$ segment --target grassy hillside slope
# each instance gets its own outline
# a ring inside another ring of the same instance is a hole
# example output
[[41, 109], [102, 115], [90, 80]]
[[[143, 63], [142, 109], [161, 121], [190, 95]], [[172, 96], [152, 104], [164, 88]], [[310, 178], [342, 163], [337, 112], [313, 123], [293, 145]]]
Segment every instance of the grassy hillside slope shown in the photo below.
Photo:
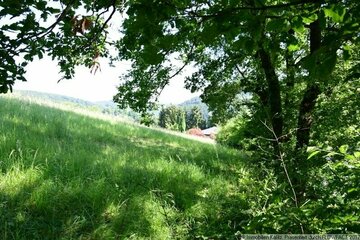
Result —
[[119, 117], [129, 121], [139, 122], [140, 115], [130, 109], [120, 109], [113, 101], [108, 101], [92, 102], [76, 98], [55, 94], [34, 91], [22, 90], [17, 90], [11, 93], [7, 93], [7, 95], [12, 97], [34, 102], [49, 104], [63, 108], [79, 109], [94, 113], [102, 113], [114, 117]]
[[244, 164], [243, 158], [238, 152], [213, 145], [199, 142], [136, 126], [110, 122], [13, 99], [0, 98], [0, 239], [194, 239], [202, 236], [215, 237], [233, 236], [239, 228], [239, 223], [251, 217], [247, 212], [250, 207], [250, 185], [254, 184]]

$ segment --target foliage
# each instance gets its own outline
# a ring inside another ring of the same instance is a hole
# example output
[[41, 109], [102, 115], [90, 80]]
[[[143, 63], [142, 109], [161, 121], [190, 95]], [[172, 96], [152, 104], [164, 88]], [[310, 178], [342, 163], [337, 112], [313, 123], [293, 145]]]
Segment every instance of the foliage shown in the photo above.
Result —
[[206, 128], [213, 126], [211, 123], [211, 114], [213, 113], [209, 113], [209, 110], [207, 105], [201, 101], [200, 97], [194, 97], [178, 105], [181, 107], [183, 107], [186, 112], [189, 113], [190, 110], [195, 107], [200, 108], [200, 110], [205, 122], [204, 125], [206, 124], [207, 125], [203, 127]]
[[[358, 109], [360, 97], [357, 90], [360, 86], [357, 78], [346, 82], [347, 74], [352, 74], [352, 71], [344, 70], [344, 65], [338, 67], [332, 77], [332, 81], [336, 81], [338, 85], [320, 95], [315, 109], [314, 120], [311, 137], [311, 144], [318, 146], [308, 148], [308, 155], [300, 155], [293, 150], [295, 143], [292, 136], [285, 142], [281, 142], [281, 154], [286, 165], [289, 176], [297, 195], [300, 207], [295, 206], [290, 187], [286, 182], [285, 172], [278, 169], [275, 175], [277, 179], [273, 189], [267, 192], [269, 205], [264, 207], [262, 211], [257, 212], [249, 225], [249, 229], [256, 231], [261, 228], [263, 232], [283, 232], [291, 228], [293, 233], [302, 233], [301, 227], [308, 233], [358, 233], [359, 225], [359, 219], [356, 214], [359, 210], [358, 186], [359, 176], [359, 143], [360, 139], [359, 128], [359, 116]], [[258, 134], [262, 124], [256, 128], [252, 123], [253, 116], [249, 117], [241, 113], [225, 125], [218, 134], [217, 139], [223, 144], [251, 151], [252, 147], [263, 146], [257, 149], [257, 153], [253, 152], [252, 161], [256, 164], [263, 164], [268, 169], [274, 169], [272, 165], [273, 161], [269, 161], [272, 154], [266, 150], [270, 148], [263, 148], [266, 142], [276, 141], [275, 137], [268, 134], [267, 139], [254, 138], [254, 133]], [[352, 69], [353, 63], [347, 61], [346, 67]], [[261, 130], [270, 133], [268, 129]]]
[[206, 124], [202, 114], [201, 109], [197, 106], [192, 107], [191, 109], [187, 111], [185, 106], [179, 106], [171, 105], [169, 106], [163, 106], [159, 113], [159, 118], [158, 125], [163, 128], [183, 132], [188, 129], [193, 128], [201, 128], [199, 127], [205, 128]]
[[154, 115], [150, 113], [146, 112], [144, 114], [144, 111], [141, 115], [140, 123], [145, 125], [146, 126], [150, 126], [155, 125], [155, 121], [156, 122], [154, 118]]
[[[360, 79], [352, 79], [352, 81], [346, 82], [339, 80], [340, 84], [330, 91], [320, 96], [316, 110], [315, 115], [314, 127], [312, 133], [312, 144], [316, 146], [322, 146], [324, 143], [334, 147], [339, 147], [345, 143], [354, 146], [360, 141], [360, 130], [359, 126], [360, 120], [360, 111], [358, 107], [360, 104]], [[347, 77], [344, 74], [336, 76]]]
[[[52, 59], [57, 60], [61, 71], [66, 79], [71, 78], [74, 74], [74, 69], [76, 65], [82, 64], [90, 68], [98, 67], [98, 58], [108, 56], [108, 51], [106, 48], [107, 20], [102, 15], [110, 10], [109, 1], [102, 0], [95, 3], [90, 1], [79, 1], [75, 0], [65, 1], [56, 1], [32, 0], [30, 1], [2, 1], [0, 4], [1, 9], [0, 16], [2, 19], [0, 29], [1, 51], [0, 55], [1, 61], [0, 70], [0, 92], [6, 92], [12, 89], [12, 86], [16, 80], [25, 81], [25, 66], [35, 58], [41, 58], [46, 54], [50, 55]], [[88, 12], [93, 11], [94, 15], [80, 14], [78, 12], [81, 8]], [[120, 10], [121, 2], [113, 6], [114, 10]]]
[[[152, 155], [155, 144], [138, 154], [126, 151], [126, 146], [111, 156], [122, 156], [121, 163], [115, 160], [116, 169], [98, 161], [107, 155], [109, 142], [116, 143], [117, 148], [130, 140], [118, 138], [124, 131], [114, 137], [96, 135], [110, 133], [113, 129], [92, 126], [100, 131], [87, 130], [85, 140], [90, 136], [94, 143], [80, 161], [68, 160], [68, 151], [82, 149], [77, 141], [84, 138], [77, 128], [66, 127], [63, 122], [55, 121], [53, 129], [38, 118], [43, 114], [28, 116], [41, 122], [41, 126], [32, 126], [11, 110], [15, 117], [1, 118], [6, 129], [34, 130], [30, 138], [47, 131], [57, 146], [40, 145], [54, 150], [37, 161], [37, 147], [28, 141], [30, 157], [23, 163], [24, 151], [11, 132], [1, 131], [7, 140], [2, 149], [6, 162], [2, 177], [7, 194], [1, 197], [3, 209], [16, 209], [16, 217], [11, 211], [1, 215], [12, 220], [1, 230], [8, 235], [25, 221], [26, 229], [36, 229], [34, 235], [28, 236], [23, 229], [14, 232], [25, 238], [37, 238], [41, 233], [32, 223], [43, 223], [37, 216], [44, 216], [60, 228], [49, 228], [52, 234], [67, 234], [68, 238], [81, 238], [84, 233], [93, 234], [88, 238], [98, 238], [97, 234], [108, 234], [114, 236], [113, 231], [121, 237], [130, 237], [132, 233], [142, 232], [139, 237], [180, 238], [233, 238], [237, 232], [265, 233], [349, 233], [358, 231], [358, 219], [354, 215], [358, 210], [358, 163], [359, 121], [359, 37], [360, 1], [349, 0], [292, 1], [288, 0], [194, 1], [160, 1], [152, 0], [104, 1], [73, 0], [65, 1], [24, 0], [20, 1], [1, 1], [0, 10], [0, 92], [8, 92], [16, 80], [23, 81], [27, 63], [46, 54], [57, 60], [66, 80], [74, 75], [74, 66], [82, 64], [97, 72], [99, 57], [109, 57], [112, 61], [129, 60], [133, 68], [123, 76], [114, 100], [123, 108], [130, 107], [146, 116], [147, 110], [152, 109], [163, 88], [188, 65], [195, 65], [195, 72], [186, 81], [187, 88], [193, 91], [203, 90], [202, 98], [214, 114], [214, 118], [223, 123], [240, 113], [243, 106], [248, 108], [250, 114], [234, 119], [223, 132], [223, 141], [238, 146], [256, 146], [260, 150], [251, 153], [253, 162], [258, 165], [252, 170], [257, 176], [253, 177], [236, 162], [238, 156], [233, 154], [229, 165], [213, 157], [219, 155], [208, 148], [206, 157], [194, 160], [193, 153], [183, 155], [193, 160], [190, 165], [184, 165], [177, 147], [170, 159], [166, 154], [159, 158]], [[168, 128], [185, 131], [185, 113], [181, 112], [159, 122]], [[114, 15], [120, 13], [124, 15], [119, 39], [109, 39], [108, 23]], [[330, 146], [338, 150], [328, 161], [313, 153], [308, 160], [305, 150], [311, 144], [323, 149]], [[89, 185], [101, 193], [112, 193], [104, 205], [99, 196], [88, 188], [83, 193], [76, 183], [80, 181], [85, 187], [91, 173], [95, 180]], [[59, 204], [55, 210], [48, 209], [48, 202], [72, 202], [73, 198], [81, 203], [80, 214]], [[122, 170], [119, 180], [111, 174], [120, 168], [129, 168], [130, 177]], [[160, 162], [145, 161], [135, 166], [129, 164], [135, 160], [148, 160], [146, 154]], [[129, 199], [119, 196], [120, 190], [111, 192], [115, 182]], [[127, 187], [147, 186], [146, 191], [140, 190], [129, 191]], [[74, 178], [83, 166], [87, 167], [80, 180]], [[37, 191], [33, 189], [39, 181], [47, 183]], [[184, 66], [174, 67], [173, 58], [183, 62]], [[92, 150], [96, 157], [89, 166], [89, 154]], [[70, 139], [70, 144], [62, 151], [64, 139]], [[250, 144], [240, 142], [240, 137], [250, 138]], [[147, 137], [140, 137], [141, 146], [146, 146]], [[211, 182], [206, 180], [207, 174], [217, 175]], [[110, 56], [108, 49], [117, 49], [116, 56]], [[114, 216], [115, 221], [108, 226], [108, 216]], [[204, 173], [202, 164], [213, 164]], [[23, 183], [16, 175], [21, 175], [28, 180]], [[45, 134], [41, 142], [50, 144]], [[56, 18], [50, 26], [45, 20]], [[55, 162], [66, 159], [68, 165]], [[124, 211], [121, 202], [132, 211]], [[352, 147], [342, 147], [347, 142]], [[70, 183], [65, 180], [72, 175]], [[174, 107], [170, 112], [179, 112]], [[36, 198], [45, 195], [45, 200]], [[51, 201], [54, 195], [58, 201]], [[133, 157], [127, 161], [128, 154]], [[136, 136], [130, 142], [136, 141]]]
[[[185, 64], [193, 60], [198, 70], [186, 83], [191, 90], [204, 89], [202, 97], [216, 113], [226, 120], [228, 111], [235, 113], [242, 91], [256, 96], [268, 113], [267, 119], [271, 124], [278, 136], [294, 128], [298, 128], [298, 146], [308, 143], [308, 131], [310, 123], [306, 120], [305, 115], [312, 114], [312, 105], [318, 95], [327, 84], [328, 77], [334, 69], [338, 56], [336, 52], [348, 43], [357, 43], [358, 15], [354, 9], [359, 8], [358, 4], [352, 1], [338, 2], [325, 1], [321, 2], [281, 1], [275, 4], [271, 1], [230, 1], [226, 2], [174, 1], [170, 3], [139, 1], [135, 4], [129, 4], [128, 17], [124, 24], [124, 38], [119, 41], [118, 45], [121, 49], [121, 58], [134, 60], [133, 75], [128, 75], [129, 80], [118, 89], [141, 89], [143, 98], [151, 91], [155, 95], [163, 86], [171, 75], [169, 64], [171, 54], [180, 52]], [[126, 96], [119, 96], [116, 100], [125, 104], [136, 105]], [[135, 73], [148, 69], [149, 76]], [[344, 51], [344, 55], [349, 56], [348, 51]], [[161, 76], [157, 76], [155, 72], [156, 69]], [[151, 23], [145, 19], [152, 19]]]
[[269, 132], [269, 122], [264, 121], [261, 119], [266, 119], [266, 112], [257, 106], [252, 108], [250, 103], [249, 105], [243, 105], [235, 117], [232, 118], [222, 124], [216, 136], [216, 141], [220, 144], [230, 147], [246, 151], [251, 151], [260, 152], [267, 151], [263, 154], [259, 153], [257, 157], [254, 156], [254, 159], [257, 159], [268, 167], [270, 167], [272, 160], [278, 162], [278, 159], [270, 152], [272, 147], [272, 140], [274, 136], [270, 130]]
[[202, 113], [200, 107], [196, 106], [193, 106], [186, 114], [186, 129], [195, 128], [199, 128], [203, 129], [206, 127], [206, 123]]
[[160, 127], [172, 130], [181, 131], [181, 132], [185, 131], [186, 127], [186, 118], [185, 111], [180, 107], [174, 106], [176, 105], [170, 105], [172, 106], [164, 107], [162, 108], [159, 114], [159, 125]]
[[358, 233], [360, 225], [360, 218], [357, 213], [360, 211], [360, 203], [359, 198], [360, 190], [358, 183], [360, 180], [360, 142], [359, 142], [351, 147], [348, 145], [341, 145], [338, 149], [334, 149], [329, 146], [323, 148], [313, 147], [308, 147], [309, 156], [307, 161], [319, 161], [323, 163], [320, 168], [314, 168], [309, 175], [309, 191], [310, 197], [306, 207], [306, 213], [309, 218], [319, 218], [316, 224], [312, 223], [311, 227], [316, 231], [339, 233]]
[[225, 125], [220, 128], [220, 130], [216, 136], [216, 141], [221, 144], [240, 149], [244, 149], [244, 141], [245, 141], [249, 140], [246, 138], [246, 132], [248, 132], [247, 127], [246, 120], [242, 117], [244, 116], [239, 115], [239, 116], [233, 118], [228, 121]]

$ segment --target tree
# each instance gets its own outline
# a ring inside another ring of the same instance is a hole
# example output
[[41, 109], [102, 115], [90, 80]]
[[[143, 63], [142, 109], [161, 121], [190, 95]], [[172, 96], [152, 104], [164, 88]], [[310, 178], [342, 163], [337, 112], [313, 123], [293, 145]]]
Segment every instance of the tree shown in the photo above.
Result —
[[159, 114], [159, 125], [160, 127], [172, 130], [184, 132], [186, 128], [185, 116], [185, 112], [182, 108], [172, 105], [171, 106], [165, 107], [162, 108]]
[[[0, 2], [0, 17], [2, 21], [0, 29], [0, 92], [10, 91], [15, 80], [24, 81], [25, 65], [36, 57], [42, 58], [45, 53], [57, 60], [65, 79], [73, 77], [75, 65], [83, 64], [95, 71], [99, 68], [97, 58], [108, 57], [113, 61], [120, 60], [132, 61], [132, 69], [122, 77], [119, 92], [114, 98], [121, 108], [129, 107], [144, 114], [155, 105], [157, 98], [170, 79], [178, 74], [189, 64], [195, 65], [195, 73], [185, 81], [187, 88], [194, 91], [203, 89], [202, 100], [209, 105], [215, 119], [225, 121], [238, 113], [240, 106], [246, 104], [249, 110], [243, 123], [253, 132], [244, 134], [271, 141], [270, 147], [273, 152], [267, 159], [274, 159], [276, 170], [286, 168], [282, 158], [290, 156], [291, 174], [296, 176], [292, 190], [296, 190], [293, 199], [297, 209], [305, 190], [308, 161], [304, 161], [305, 149], [309, 145], [314, 122], [314, 109], [319, 114], [325, 105], [316, 105], [320, 95], [339, 96], [338, 91], [359, 78], [358, 54], [354, 54], [359, 49], [360, 11], [360, 2], [353, 0], [219, 0], [163, 0], [110, 0], [64, 0], [60, 1], [30, 0]], [[120, 23], [121, 37], [111, 41], [108, 32], [108, 24], [113, 16], [120, 13], [124, 14], [124, 21]], [[334, 77], [334, 70], [339, 71], [339, 63], [347, 65], [347, 77], [342, 78]], [[172, 117], [170, 127], [176, 129], [183, 129], [183, 117]], [[56, 18], [51, 24], [43, 23], [52, 16]], [[109, 49], [116, 49], [116, 55], [110, 55]], [[183, 63], [175, 67], [174, 59]], [[242, 99], [243, 94], [250, 97]], [[320, 129], [327, 128], [316, 125]]]
[[155, 124], [155, 120], [153, 115], [151, 113], [145, 112], [147, 113], [142, 113], [141, 116], [140, 123], [145, 125], [146, 126], [150, 126]]
[[[241, 92], [249, 92], [253, 97], [253, 102], [265, 112], [263, 122], [269, 124], [276, 137], [280, 139], [292, 130], [296, 129], [296, 149], [300, 150], [308, 145], [312, 122], [312, 113], [318, 97], [326, 88], [333, 87], [329, 78], [339, 58], [350, 59], [349, 49], [358, 47], [359, 34], [359, 2], [347, 0], [312, 0], [280, 1], [274, 2], [269, 0], [231, 1], [147, 1], [143, 0], [133, 1], [84, 1], [78, 0], [56, 1], [32, 0], [34, 1], [8, 1], [1, 3], [0, 16], [3, 20], [0, 36], [1, 43], [0, 84], [0, 92], [6, 92], [11, 89], [15, 79], [24, 81], [25, 65], [36, 57], [42, 58], [45, 53], [57, 60], [66, 80], [74, 75], [74, 66], [83, 64], [97, 71], [99, 57], [110, 57], [109, 48], [115, 47], [118, 51], [118, 56], [112, 56], [112, 60], [131, 60], [133, 69], [123, 76], [124, 81], [119, 87], [119, 93], [113, 98], [122, 107], [129, 106], [135, 110], [143, 112], [154, 106], [154, 102], [164, 86], [188, 64], [195, 63], [198, 70], [187, 81], [187, 87], [194, 91], [200, 89], [204, 90], [202, 97], [214, 112], [223, 113], [234, 108], [234, 103]], [[122, 28], [123, 38], [109, 41], [107, 27], [110, 19], [118, 13], [126, 13]], [[175, 55], [179, 55], [185, 65], [176, 70], [171, 63]], [[57, 17], [51, 25], [43, 23], [52, 16]], [[273, 144], [277, 156], [278, 141]], [[79, 14], [81, 8], [85, 9], [85, 13]]]
[[194, 106], [188, 111], [186, 117], [186, 121], [187, 129], [194, 128], [204, 128], [205, 122], [201, 110], [198, 106]]
[[[124, 22], [124, 38], [119, 41], [121, 58], [133, 60], [133, 69], [125, 76], [128, 80], [119, 86], [119, 94], [113, 99], [125, 106], [134, 106], [140, 109], [149, 107], [151, 98], [142, 97], [133, 102], [135, 96], [156, 96], [167, 83], [171, 77], [184, 67], [175, 70], [171, 65], [174, 54], [179, 55], [184, 64], [195, 63], [197, 71], [186, 80], [186, 86], [193, 91], [203, 90], [202, 99], [216, 115], [220, 114], [224, 116], [230, 112], [236, 113], [243, 91], [251, 96], [247, 101], [243, 101], [249, 108], [253, 134], [263, 146], [271, 148], [272, 153], [261, 159], [268, 159], [278, 176], [282, 176], [292, 189], [295, 207], [304, 199], [308, 167], [304, 160], [305, 150], [309, 145], [314, 111], [318, 97], [326, 90], [334, 88], [338, 83], [332, 80], [331, 76], [339, 60], [352, 60], [350, 49], [358, 49], [359, 39], [359, 15], [360, 5], [359, 1], [333, 0], [298, 0], [290, 1], [251, 0], [249, 1], [138, 1], [129, 7], [127, 13], [129, 17]], [[283, 170], [283, 156], [289, 156], [291, 171], [294, 180], [290, 182], [288, 172]]]
[[[307, 144], [311, 122], [311, 113], [317, 97], [322, 90], [339, 57], [338, 50], [344, 56], [349, 57], [347, 47], [358, 43], [358, 16], [359, 5], [358, 1], [340, 0], [315, 0], [280, 1], [274, 2], [269, 0], [257, 1], [118, 1], [90, 1], [72, 0], [56, 1], [33, 0], [33, 1], [9, 1], [2, 3], [0, 17], [10, 19], [1, 25], [1, 92], [7, 92], [12, 86], [15, 80], [24, 80], [24, 66], [36, 56], [41, 58], [45, 52], [58, 61], [65, 78], [71, 78], [74, 73], [74, 65], [84, 64], [96, 70], [98, 66], [97, 57], [109, 57], [109, 48], [113, 46], [118, 49], [119, 54], [116, 59], [133, 61], [133, 69], [124, 77], [125, 81], [119, 88], [119, 93], [114, 99], [122, 106], [129, 106], [141, 112], [153, 106], [152, 102], [171, 78], [184, 68], [176, 69], [170, 64], [174, 54], [180, 55], [185, 65], [192, 62], [196, 63], [198, 70], [187, 82], [188, 89], [204, 89], [203, 99], [215, 110], [228, 108], [239, 93], [243, 91], [256, 95], [268, 112], [268, 118], [276, 135], [281, 137], [287, 125], [284, 121], [284, 101], [297, 83], [306, 86], [298, 105], [297, 144], [299, 148]], [[126, 17], [122, 25], [123, 38], [109, 41], [107, 27], [110, 19], [118, 13], [126, 13]], [[43, 23], [52, 16], [57, 16], [51, 25]], [[85, 8], [85, 13], [78, 14], [81, 8]]]
[[160, 127], [165, 128], [166, 124], [165, 121], [166, 123], [166, 112], [164, 107], [162, 107], [159, 113], [159, 117], [158, 124]]
[[[125, 105], [147, 106], [149, 99], [140, 98], [136, 103], [128, 101], [136, 96], [156, 95], [167, 83], [174, 71], [169, 64], [172, 54], [179, 53], [186, 64], [194, 61], [198, 70], [187, 81], [187, 87], [193, 90], [204, 89], [202, 97], [214, 112], [221, 112], [232, 108], [241, 91], [251, 93], [255, 102], [265, 113], [266, 118], [259, 119], [269, 125], [276, 138], [280, 139], [296, 128], [296, 147], [299, 151], [308, 145], [312, 121], [312, 113], [319, 94], [327, 87], [331, 87], [329, 78], [339, 57], [349, 57], [345, 46], [354, 46], [358, 44], [358, 14], [359, 4], [355, 1], [339, 1], [325, 0], [319, 1], [301, 0], [299, 1], [278, 1], [274, 5], [273, 1], [173, 1], [169, 2], [149, 1], [138, 1], [134, 4], [130, 4], [127, 12], [129, 16], [124, 23], [124, 38], [119, 41], [121, 55], [123, 59], [134, 59], [133, 70], [127, 75], [128, 81], [119, 87], [119, 93], [114, 99]], [[279, 141], [274, 141], [274, 152], [278, 155]], [[132, 92], [127, 89], [138, 89]], [[139, 75], [145, 70], [146, 74]]]
[[[186, 83], [191, 90], [204, 89], [202, 97], [215, 112], [230, 108], [240, 92], [249, 92], [257, 98], [267, 113], [267, 119], [276, 136], [280, 137], [291, 128], [296, 128], [297, 149], [308, 145], [312, 119], [312, 112], [318, 96], [326, 86], [339, 57], [350, 58], [347, 46], [353, 47], [358, 44], [359, 16], [359, 5], [358, 1], [342, 0], [315, 0], [280, 1], [274, 2], [269, 0], [253, 1], [127, 1], [89, 1], [73, 0], [55, 1], [35, 0], [31, 1], [8, 1], [1, 3], [2, 9], [0, 15], [3, 19], [0, 36], [1, 42], [0, 90], [5, 93], [11, 88], [15, 80], [24, 80], [24, 66], [36, 56], [40, 58], [46, 53], [58, 61], [65, 78], [71, 78], [74, 73], [74, 65], [84, 64], [96, 71], [98, 67], [98, 57], [109, 57], [109, 47], [116, 47], [119, 54], [114, 60], [132, 60], [133, 69], [123, 77], [124, 83], [119, 86], [119, 93], [114, 98], [122, 107], [129, 106], [138, 111], [143, 111], [154, 106], [154, 100], [171, 78], [180, 72], [184, 68], [176, 69], [170, 64], [175, 54], [180, 55], [184, 65], [194, 62], [198, 70]], [[109, 42], [107, 26], [112, 17], [118, 13], [127, 13], [121, 28], [125, 37]], [[285, 118], [290, 113], [284, 103], [295, 104], [297, 114], [296, 127]], [[43, 23], [52, 16], [57, 16], [51, 25]], [[78, 14], [80, 8], [85, 8], [85, 14]], [[296, 96], [290, 93], [296, 90]]]
[[[106, 49], [107, 27], [109, 21], [116, 11], [121, 11], [123, 5], [121, 1], [84, 1], [74, 0], [54, 1], [38, 0], [26, 1], [19, 0], [15, 1], [2, 1], [0, 4], [1, 11], [0, 12], [1, 23], [0, 32], [0, 61], [0, 92], [6, 92], [13, 89], [11, 88], [16, 80], [25, 81], [25, 66], [36, 57], [41, 58], [46, 54], [57, 60], [61, 71], [64, 75], [64, 79], [70, 79], [74, 74], [74, 66], [82, 64], [89, 67], [96, 71], [98, 67], [98, 58], [108, 56], [108, 50]], [[79, 10], [83, 8], [87, 12], [84, 14], [79, 14]], [[104, 14], [109, 14], [105, 19]]]
[[179, 108], [178, 119], [179, 131], [184, 132], [186, 129], [186, 114], [184, 110], [185, 109]]

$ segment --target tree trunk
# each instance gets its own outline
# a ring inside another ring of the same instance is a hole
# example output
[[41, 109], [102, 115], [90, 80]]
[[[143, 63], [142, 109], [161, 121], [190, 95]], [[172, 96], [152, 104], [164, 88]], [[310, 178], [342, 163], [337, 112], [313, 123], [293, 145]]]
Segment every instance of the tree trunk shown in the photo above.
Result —
[[[310, 138], [310, 132], [312, 123], [313, 111], [315, 107], [316, 101], [318, 97], [321, 92], [320, 86], [317, 82], [321, 79], [312, 79], [308, 84], [300, 104], [297, 127], [296, 138], [296, 146], [295, 150], [297, 151], [298, 158], [294, 167], [295, 172], [299, 172], [295, 176], [293, 180], [294, 186], [298, 201], [302, 202], [304, 198], [306, 190], [307, 172], [306, 162], [301, 161], [302, 159], [303, 148], [308, 146]], [[314, 54], [321, 46], [321, 30], [320, 25], [318, 20], [310, 24], [310, 54]]]
[[269, 55], [262, 47], [258, 52], [261, 62], [261, 64], [265, 74], [268, 87], [268, 100], [270, 111], [270, 115], [272, 127], [275, 134], [278, 138], [281, 137], [283, 129], [283, 119], [282, 112], [281, 93], [279, 81]]
[[[310, 136], [310, 132], [312, 121], [312, 113], [316, 103], [317, 98], [321, 92], [319, 84], [314, 83], [309, 83], [309, 84], [305, 92], [302, 100], [300, 106], [298, 118], [297, 131], [297, 139], [296, 148], [299, 149], [304, 147], [309, 144]], [[310, 54], [314, 54], [314, 52], [318, 50], [321, 46], [321, 32], [320, 23], [317, 19], [316, 21], [310, 24]], [[314, 79], [316, 80], [312, 82], [317, 82], [318, 79]]]
[[319, 85], [315, 84], [308, 87], [305, 93], [302, 101], [300, 107], [298, 119], [297, 139], [297, 143], [296, 146], [298, 149], [308, 145], [309, 144], [310, 134], [310, 130], [312, 122], [312, 112], [315, 106], [317, 97], [321, 93]]

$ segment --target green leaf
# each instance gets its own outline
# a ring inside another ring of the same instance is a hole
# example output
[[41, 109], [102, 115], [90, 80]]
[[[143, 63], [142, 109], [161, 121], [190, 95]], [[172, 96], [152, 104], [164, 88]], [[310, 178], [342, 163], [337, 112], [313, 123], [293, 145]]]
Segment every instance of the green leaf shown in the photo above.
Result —
[[349, 60], [351, 56], [350, 51], [344, 49], [343, 52], [343, 58], [345, 61]]
[[336, 155], [341, 155], [335, 152], [331, 152], [327, 154], [326, 153], [325, 157], [330, 157]]
[[308, 24], [309, 24], [317, 20], [318, 16], [315, 14], [313, 14], [309, 16], [303, 16], [302, 19], [303, 23]]
[[347, 155], [346, 154], [345, 159], [353, 161], [356, 160], [355, 156], [351, 155]]
[[200, 39], [206, 44], [210, 44], [214, 42], [216, 38], [219, 34], [219, 32], [215, 24], [206, 24], [202, 32], [200, 34]]
[[47, 4], [46, 1], [39, 1], [37, 2], [36, 3], [36, 8], [41, 11], [45, 10]]
[[282, 18], [278, 19], [274, 19], [270, 20], [267, 24], [267, 30], [270, 31], [285, 31], [289, 30], [290, 26], [289, 22], [285, 19], [281, 19]]
[[345, 8], [339, 5], [332, 5], [328, 8], [325, 8], [324, 11], [325, 16], [330, 18], [335, 22], [339, 23], [343, 22], [344, 17], [346, 12]]
[[292, 18], [291, 25], [292, 29], [296, 32], [300, 34], [303, 34], [301, 33], [305, 32], [305, 28], [301, 17], [297, 17], [293, 19]]
[[300, 46], [297, 44], [291, 44], [288, 46], [288, 50], [292, 52], [292, 51], [296, 51], [300, 49]]
[[235, 43], [234, 41], [234, 45], [236, 48], [244, 50], [250, 53], [254, 51], [256, 46], [255, 47], [255, 43], [252, 38], [246, 37], [240, 37]]
[[318, 151], [318, 148], [314, 146], [309, 146], [311, 147], [308, 147], [306, 151], [309, 153], [311, 153], [315, 151]]
[[358, 191], [358, 188], [351, 188], [346, 191], [349, 193], [353, 192]]
[[316, 70], [316, 63], [317, 57], [316, 59], [316, 54], [312, 54], [304, 58], [303, 65], [305, 69], [307, 69], [310, 75], [313, 75]]
[[325, 57], [322, 63], [316, 70], [317, 70], [320, 77], [325, 77], [329, 75], [333, 72], [334, 69], [337, 61], [337, 55], [335, 51], [334, 52], [324, 53]]
[[346, 153], [348, 149], [348, 145], [342, 145], [339, 149], [340, 153], [345, 154], [346, 154]]
[[315, 151], [313, 152], [309, 155], [307, 159], [309, 159], [313, 157], [319, 153], [321, 152], [319, 151]]
[[50, 7], [46, 9], [52, 14], [56, 14], [61, 12], [61, 10], [59, 9], [54, 8]]

